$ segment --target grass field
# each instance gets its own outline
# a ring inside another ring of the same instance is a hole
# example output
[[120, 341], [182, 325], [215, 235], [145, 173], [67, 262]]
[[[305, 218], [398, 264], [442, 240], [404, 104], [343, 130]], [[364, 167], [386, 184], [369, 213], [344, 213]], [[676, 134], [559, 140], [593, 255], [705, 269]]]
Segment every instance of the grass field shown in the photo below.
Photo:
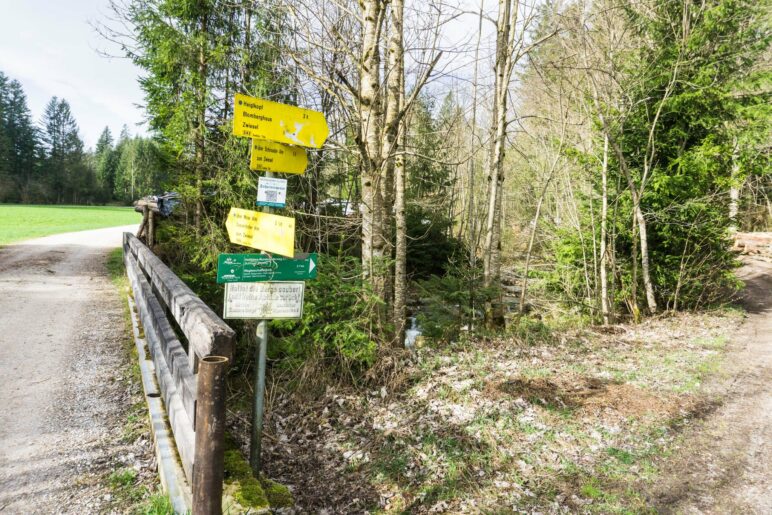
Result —
[[129, 207], [83, 206], [41, 206], [0, 204], [0, 245], [53, 234], [140, 223], [142, 216]]

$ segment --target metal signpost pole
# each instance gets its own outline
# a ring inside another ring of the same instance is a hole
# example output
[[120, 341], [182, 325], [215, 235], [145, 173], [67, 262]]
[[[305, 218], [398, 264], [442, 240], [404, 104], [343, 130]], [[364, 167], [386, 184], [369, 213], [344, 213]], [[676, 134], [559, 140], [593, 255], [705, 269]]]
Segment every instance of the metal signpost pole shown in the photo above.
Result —
[[255, 354], [255, 363], [256, 367], [255, 378], [255, 392], [253, 400], [253, 415], [251, 439], [250, 452], [250, 465], [257, 476], [261, 468], [261, 444], [263, 425], [265, 386], [266, 359], [268, 339], [268, 320], [259, 320], [257, 326], [256, 334], [257, 338], [257, 346]]
[[[308, 160], [305, 149], [298, 147], [322, 148], [329, 134], [329, 129], [323, 113], [236, 93], [234, 99], [233, 135], [251, 138], [250, 169], [266, 171], [265, 178], [274, 178], [273, 170], [286, 173], [303, 174]], [[266, 205], [261, 212], [232, 207], [225, 223], [230, 242], [294, 259], [295, 218], [270, 214], [270, 205], [283, 206], [286, 199], [286, 181], [266, 181], [262, 189], [258, 181], [258, 197], [266, 197], [255, 204]], [[269, 330], [268, 319], [260, 319], [256, 328], [257, 346], [255, 357], [255, 385], [250, 455], [250, 466], [258, 476], [261, 466], [261, 445], [265, 391], [265, 372]], [[267, 280], [254, 259], [248, 266], [245, 258], [233, 262], [221, 273], [218, 258], [218, 283], [245, 282], [248, 268], [251, 281]], [[295, 278], [315, 277], [315, 254], [305, 257], [307, 264], [285, 264], [279, 276], [289, 277], [288, 285]], [[247, 314], [250, 302], [233, 298], [235, 313]], [[302, 316], [303, 284], [299, 291], [299, 316]], [[225, 312], [228, 312], [229, 287], [226, 283], [225, 300]], [[287, 127], [295, 127], [294, 132], [287, 131]], [[234, 277], [241, 277], [242, 281], [234, 281]], [[245, 291], [235, 291], [236, 297]], [[281, 266], [271, 262], [272, 268]], [[265, 316], [265, 311], [259, 311], [260, 316]]]
[[[253, 402], [253, 412], [252, 429], [250, 447], [250, 464], [253, 471], [257, 477], [259, 477], [261, 466], [261, 456], [265, 389], [266, 358], [269, 334], [268, 325], [269, 320], [262, 319], [258, 321], [256, 332], [257, 342], [257, 347], [255, 357], [256, 372], [255, 373], [255, 392]], [[265, 213], [271, 213], [271, 207], [265, 207], [261, 210]], [[266, 172], [265, 177], [271, 177], [275, 175], [271, 172]]]

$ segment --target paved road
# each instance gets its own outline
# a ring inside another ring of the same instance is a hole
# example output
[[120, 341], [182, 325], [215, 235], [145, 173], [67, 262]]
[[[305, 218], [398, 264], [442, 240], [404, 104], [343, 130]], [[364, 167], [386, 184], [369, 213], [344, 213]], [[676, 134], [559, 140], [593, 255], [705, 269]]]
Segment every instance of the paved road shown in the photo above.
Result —
[[119, 451], [109, 434], [121, 426], [127, 395], [125, 386], [118, 380], [124, 355], [121, 351], [122, 339], [126, 337], [121, 297], [107, 276], [105, 261], [110, 249], [120, 246], [122, 231], [135, 231], [136, 225], [64, 234], [32, 240], [0, 249], [0, 514], [19, 513], [94, 513], [100, 510], [101, 493], [94, 493], [96, 478]]

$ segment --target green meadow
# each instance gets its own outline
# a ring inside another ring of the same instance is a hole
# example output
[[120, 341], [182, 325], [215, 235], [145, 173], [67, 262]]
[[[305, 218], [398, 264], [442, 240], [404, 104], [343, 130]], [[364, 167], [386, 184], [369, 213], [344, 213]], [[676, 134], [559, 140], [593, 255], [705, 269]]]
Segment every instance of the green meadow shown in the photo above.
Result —
[[97, 206], [52, 206], [0, 204], [0, 246], [28, 239], [61, 233], [141, 223], [141, 215], [129, 207]]

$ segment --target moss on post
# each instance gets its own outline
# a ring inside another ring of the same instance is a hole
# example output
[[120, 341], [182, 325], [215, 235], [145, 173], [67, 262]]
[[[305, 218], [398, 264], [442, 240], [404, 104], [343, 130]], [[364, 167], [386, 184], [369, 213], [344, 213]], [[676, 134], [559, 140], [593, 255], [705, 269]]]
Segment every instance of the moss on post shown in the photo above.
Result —
[[[263, 476], [259, 480], [255, 478], [248, 462], [241, 454], [238, 449], [231, 448], [226, 450], [224, 458], [225, 480], [225, 495], [231, 499], [226, 502], [226, 507], [232, 512], [268, 513], [271, 508], [286, 508], [294, 505], [294, 500], [291, 493], [287, 487]], [[227, 444], [234, 444], [230, 440]]]

